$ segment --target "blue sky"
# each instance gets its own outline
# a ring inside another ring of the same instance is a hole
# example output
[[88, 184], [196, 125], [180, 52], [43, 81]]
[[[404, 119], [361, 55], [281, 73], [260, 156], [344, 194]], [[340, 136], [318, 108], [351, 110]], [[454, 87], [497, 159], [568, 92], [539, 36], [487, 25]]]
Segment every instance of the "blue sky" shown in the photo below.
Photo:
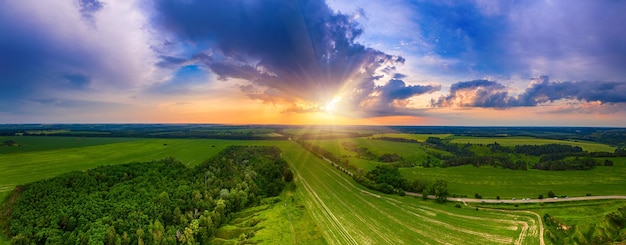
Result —
[[626, 1], [491, 1], [487, 0], [459, 1], [276, 0], [154, 1], [46, 0], [0, 1], [0, 86], [0, 123], [111, 122], [152, 122], [329, 124], [491, 125], [626, 126], [626, 33], [620, 28], [626, 21]]

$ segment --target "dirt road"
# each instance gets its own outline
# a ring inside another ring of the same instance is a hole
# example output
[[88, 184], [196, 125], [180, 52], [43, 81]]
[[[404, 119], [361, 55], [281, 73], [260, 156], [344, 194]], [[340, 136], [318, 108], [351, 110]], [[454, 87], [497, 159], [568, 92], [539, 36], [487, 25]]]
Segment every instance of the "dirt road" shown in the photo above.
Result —
[[[514, 203], [539, 203], [562, 202], [580, 201], [593, 200], [597, 200], [620, 199], [626, 199], [626, 196], [585, 196], [583, 197], [554, 198], [534, 199], [525, 199], [527, 200], [519, 199], [521, 200], [503, 199], [498, 200], [496, 199], [487, 199], [465, 198], [458, 198], [448, 197], [447, 200], [450, 201], [455, 201], [467, 203]], [[410, 192], [404, 192], [410, 196], [422, 197], [422, 194]], [[437, 197], [430, 195], [427, 197], [430, 199], [434, 199]]]

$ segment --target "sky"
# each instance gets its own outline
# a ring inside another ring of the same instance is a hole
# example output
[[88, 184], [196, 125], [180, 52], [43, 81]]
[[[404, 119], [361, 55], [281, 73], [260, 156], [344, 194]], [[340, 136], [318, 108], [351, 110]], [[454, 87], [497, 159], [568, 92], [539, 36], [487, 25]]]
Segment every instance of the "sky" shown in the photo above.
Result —
[[415, 125], [542, 126], [609, 126], [626, 127], [626, 30], [626, 1], [598, 0], [567, 1], [563, 0], [493, 1], [489, 0], [445, 1], [407, 0], [383, 1], [360, 0], [104, 0], [0, 0], [0, 123], [187, 123]]

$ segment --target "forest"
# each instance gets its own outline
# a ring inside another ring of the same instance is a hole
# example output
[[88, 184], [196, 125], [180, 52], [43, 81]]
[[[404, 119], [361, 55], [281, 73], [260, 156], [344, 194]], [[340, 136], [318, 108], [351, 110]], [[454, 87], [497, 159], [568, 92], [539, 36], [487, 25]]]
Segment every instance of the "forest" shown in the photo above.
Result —
[[0, 228], [13, 244], [178, 244], [209, 244], [217, 228], [229, 221], [232, 214], [247, 207], [258, 205], [263, 198], [279, 195], [286, 183], [292, 181], [294, 175], [280, 156], [280, 149], [276, 147], [254, 147], [230, 146], [216, 156], [193, 168], [187, 167], [176, 159], [170, 158], [149, 162], [104, 166], [85, 171], [75, 171], [52, 178], [16, 187], [1, 208], [0, 219]]

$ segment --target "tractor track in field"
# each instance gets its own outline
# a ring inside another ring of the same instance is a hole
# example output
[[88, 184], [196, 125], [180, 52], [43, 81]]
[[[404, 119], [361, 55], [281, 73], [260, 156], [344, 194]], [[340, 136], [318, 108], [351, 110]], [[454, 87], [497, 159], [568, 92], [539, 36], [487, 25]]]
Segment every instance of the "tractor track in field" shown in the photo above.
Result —
[[[514, 221], [499, 219], [494, 219], [460, 215], [447, 212], [442, 210], [438, 210], [430, 209], [431, 211], [427, 211], [409, 206], [405, 207], [394, 203], [389, 203], [397, 208], [402, 210], [410, 214], [423, 220], [446, 228], [452, 230], [482, 238], [488, 238], [492, 241], [509, 244], [515, 239], [507, 237], [476, 231], [465, 229], [451, 224], [427, 217], [423, 215], [419, 214], [407, 209], [413, 209], [417, 211], [422, 212], [428, 215], [433, 211], [439, 213], [463, 219], [467, 219], [468, 218], [476, 220], [499, 223], [517, 223]], [[436, 217], [436, 213], [434, 214]]]
[[[379, 198], [384, 198], [386, 202], [401, 210], [410, 213], [424, 221], [439, 226], [452, 230], [479, 237], [486, 237], [493, 241], [500, 243], [511, 243], [514, 239], [486, 233], [464, 229], [444, 222], [429, 218], [407, 210], [403, 206], [399, 205], [397, 200], [379, 195], [374, 193], [363, 190], [361, 190], [362, 193]], [[331, 167], [327, 167], [327, 169], [336, 176], [332, 176], [326, 172], [325, 174], [330, 177], [337, 177], [342, 181], [337, 183], [347, 190], [356, 189], [360, 189], [351, 182], [338, 173]], [[411, 224], [393, 217], [389, 214], [383, 211], [377, 206], [366, 200], [361, 197], [358, 197], [361, 201], [377, 211], [393, 220], [400, 225], [407, 227], [411, 227]], [[414, 232], [421, 235], [432, 239], [439, 243], [445, 244], [450, 242], [445, 240], [433, 239], [432, 234], [438, 233], [437, 229], [433, 229], [428, 226], [424, 226], [423, 229], [427, 230], [432, 233], [423, 233], [423, 231], [409, 228]], [[418, 210], [432, 216], [436, 215], [436, 214], [423, 210]], [[484, 221], [493, 221], [489, 219], [481, 219]], [[453, 240], [452, 237], [448, 236], [448, 240]], [[349, 187], [340, 182], [342, 182], [351, 186]], [[446, 237], [445, 233], [440, 236]], [[456, 242], [462, 242], [461, 240]], [[510, 223], [514, 222], [509, 221]]]
[[[526, 217], [533, 223], [532, 227], [527, 221], [500, 219], [494, 218], [494, 219], [470, 216], [460, 215], [440, 210], [427, 207], [421, 207], [427, 209], [425, 210], [420, 208], [408, 207], [410, 209], [415, 209], [420, 212], [423, 212], [430, 215], [426, 210], [430, 210], [434, 215], [441, 213], [460, 218], [508, 224], [514, 224], [516, 228], [521, 226], [520, 232], [517, 239], [511, 238], [505, 238], [501, 236], [460, 228], [442, 221], [434, 220], [406, 209], [397, 200], [364, 190], [358, 187], [352, 183], [330, 166], [323, 166], [329, 171], [324, 171], [327, 176], [339, 178], [337, 183], [347, 190], [358, 189], [363, 194], [383, 199], [388, 203], [401, 209], [421, 219], [448, 229], [475, 236], [482, 237], [489, 237], [491, 241], [501, 243], [509, 243], [513, 242], [517, 245], [523, 244], [528, 235], [528, 230], [534, 230], [534, 219], [524, 215], [517, 215], [520, 213], [529, 214], [536, 217], [538, 221], [539, 239], [540, 245], [546, 245], [543, 238], [544, 230], [541, 218], [538, 214], [530, 211], [516, 211], [481, 208], [487, 210], [516, 214], [514, 217]], [[363, 202], [400, 225], [404, 225], [412, 231], [425, 237], [428, 237], [439, 243], [446, 244], [450, 244], [450, 240], [433, 239], [431, 233], [426, 234], [422, 231], [409, 226], [409, 224], [398, 219], [381, 210], [374, 204], [366, 200], [362, 197], [357, 197]], [[594, 196], [590, 197], [583, 197], [555, 200], [557, 199], [525, 201], [526, 203], [535, 202], [556, 202], [587, 200], [612, 199], [626, 199], [626, 196]], [[449, 198], [450, 201], [462, 201], [467, 207], [467, 203], [487, 202], [512, 203], [520, 203], [513, 200], [497, 200], [479, 199], [463, 198], [455, 200]], [[406, 195], [422, 197], [422, 194], [407, 192]], [[323, 158], [321, 159], [327, 162], [333, 164], [329, 159]], [[428, 196], [429, 200], [435, 198], [434, 196]], [[363, 222], [360, 216], [356, 218]], [[336, 176], [331, 176], [328, 172], [332, 173]], [[339, 198], [335, 194], [334, 198]], [[424, 228], [428, 231], [428, 226]]]
[[[362, 202], [370, 207], [374, 210], [378, 212], [385, 217], [387, 217], [396, 223], [415, 233], [432, 240], [440, 244], [455, 244], [441, 239], [435, 238], [431, 235], [437, 233], [436, 229], [424, 226], [424, 230], [417, 229], [412, 225], [402, 221], [396, 218], [388, 213], [383, 211], [376, 205], [366, 200], [361, 196], [357, 196]], [[330, 174], [336, 175], [340, 179], [334, 178], [341, 187], [353, 193], [353, 189], [360, 189], [348, 180], [344, 178], [341, 174], [337, 173], [334, 168], [324, 165], [324, 167], [328, 171], [324, 171], [325, 175], [331, 177], [336, 177]], [[381, 196], [374, 193], [363, 190], [360, 191], [365, 194], [376, 196]], [[429, 243], [419, 239], [419, 244], [429, 244]], [[340, 180], [348, 184], [350, 186], [347, 186], [343, 183], [339, 182]], [[389, 244], [397, 244], [397, 242], [389, 242]], [[385, 197], [383, 198], [395, 201], [395, 200]], [[428, 228], [431, 232], [425, 232]], [[451, 239], [454, 237], [448, 237]]]
[[[389, 237], [379, 230], [379, 227], [383, 227], [382, 225], [372, 220], [369, 221], [358, 214], [353, 212], [352, 214], [368, 228], [368, 230], [372, 231], [379, 237], [389, 244], [393, 244], [397, 242], [392, 241]], [[342, 206], [346, 207], [350, 207], [351, 205], [343, 201], [344, 200], [332, 192], [331, 193], [332, 197], [336, 200], [340, 202]], [[332, 189], [322, 181], [315, 175], [312, 175], [316, 180], [320, 182], [321, 185], [328, 189]], [[349, 187], [346, 186], [340, 183], [338, 183], [341, 187], [346, 188], [346, 190], [350, 191]], [[324, 172], [325, 175], [331, 177], [328, 172]], [[365, 202], [370, 203], [360, 197], [357, 197]]]
[[[454, 230], [463, 233], [479, 237], [487, 238], [498, 243], [504, 243], [508, 244], [512, 243], [515, 239], [481, 232], [469, 230], [462, 228], [440, 221], [429, 218], [407, 210], [400, 205], [398, 205], [398, 201], [392, 198], [385, 197], [362, 189], [360, 191], [365, 194], [379, 198], [384, 198], [388, 203], [417, 217], [427, 222], [441, 226], [451, 230]], [[501, 223], [511, 223], [516, 225], [521, 225], [522, 229], [521, 233], [525, 233], [524, 227], [529, 227], [528, 223], [521, 221], [516, 221], [497, 219], [482, 218], [470, 216], [465, 216], [451, 213], [440, 210], [429, 209], [432, 211], [443, 213], [452, 216], [462, 218], [467, 218], [485, 221]], [[360, 189], [330, 166], [323, 166], [326, 168], [343, 182], [351, 186], [349, 187], [346, 186], [342, 183], [338, 182], [342, 187], [351, 190], [351, 187], [355, 189]], [[382, 211], [375, 205], [361, 198], [359, 198], [369, 206], [387, 216], [388, 214]], [[397, 219], [389, 217], [399, 224], [408, 225]], [[331, 164], [334, 163], [328, 159], [324, 158], [322, 159]], [[429, 237], [426, 235], [411, 229], [421, 235]], [[447, 243], [446, 241], [439, 240], [436, 242]], [[325, 174], [328, 176], [333, 177], [327, 173]], [[424, 210], [420, 210], [421, 212], [425, 212]]]
[[[328, 223], [334, 228], [334, 230], [338, 231], [340, 236], [349, 244], [357, 245], [359, 244], [348, 232], [342, 225], [341, 223], [328, 207], [326, 205], [322, 199], [315, 192], [307, 182], [300, 174], [296, 169], [295, 171], [297, 176], [299, 180], [303, 185], [306, 191], [309, 195], [314, 201], [317, 206], [321, 208], [323, 216], [329, 221]], [[334, 242], [337, 240], [329, 241], [330, 242]]]

